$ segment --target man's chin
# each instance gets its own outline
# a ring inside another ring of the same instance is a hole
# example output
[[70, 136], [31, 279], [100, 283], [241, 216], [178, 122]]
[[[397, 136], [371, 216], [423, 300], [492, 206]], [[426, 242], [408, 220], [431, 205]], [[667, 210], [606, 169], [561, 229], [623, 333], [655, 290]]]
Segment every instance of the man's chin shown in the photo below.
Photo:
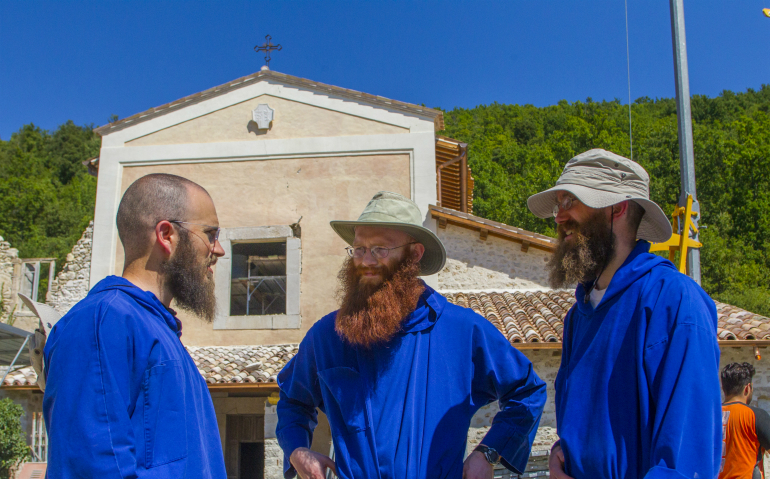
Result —
[[380, 285], [383, 283], [383, 279], [381, 275], [377, 275], [375, 276], [361, 276], [359, 279], [359, 284], [364, 285], [371, 287], [375, 287]]

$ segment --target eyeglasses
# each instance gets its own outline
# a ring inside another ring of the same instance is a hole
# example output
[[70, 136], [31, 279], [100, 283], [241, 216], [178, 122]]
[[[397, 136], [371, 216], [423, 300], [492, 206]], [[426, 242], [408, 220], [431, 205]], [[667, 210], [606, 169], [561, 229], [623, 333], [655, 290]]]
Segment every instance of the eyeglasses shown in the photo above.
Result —
[[565, 211], [569, 210], [573, 206], [573, 202], [578, 201], [578, 199], [568, 196], [561, 201], [554, 205], [552, 211], [554, 218], [558, 215], [560, 210]]
[[210, 246], [212, 251], [213, 251], [214, 246], [219, 237], [222, 228], [215, 226], [188, 222], [176, 220], [170, 220], [169, 222], [177, 224], [189, 231], [199, 238], [204, 242], [203, 238], [194, 231], [189, 228], [186, 228], [183, 224], [202, 226], [209, 228], [209, 230], [204, 232], [208, 239], [208, 243], [207, 247]]
[[390, 251], [396, 249], [401, 248], [408, 245], [415, 244], [417, 242], [411, 242], [400, 246], [389, 248], [377, 246], [371, 248], [361, 247], [363, 246], [355, 247], [348, 246], [345, 249], [349, 256], [356, 259], [360, 259], [364, 257], [366, 253], [367, 249], [371, 252], [372, 256], [377, 259], [384, 259], [388, 256]]

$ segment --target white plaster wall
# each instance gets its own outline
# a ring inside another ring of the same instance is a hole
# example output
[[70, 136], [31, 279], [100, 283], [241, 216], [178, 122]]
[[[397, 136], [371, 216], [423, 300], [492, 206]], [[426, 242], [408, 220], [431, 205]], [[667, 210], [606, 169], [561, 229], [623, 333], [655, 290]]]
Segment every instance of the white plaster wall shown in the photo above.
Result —
[[481, 240], [478, 231], [448, 224], [446, 228], [438, 228], [437, 233], [446, 248], [448, 258], [446, 266], [438, 275], [439, 290], [445, 290], [536, 289], [549, 290], [545, 265], [550, 257], [550, 253], [530, 246], [527, 252], [522, 252], [520, 243], [489, 235], [486, 240]]
[[[409, 133], [408, 128], [400, 127], [294, 101], [270, 95], [262, 95], [257, 97], [136, 139], [128, 142], [126, 146], [140, 146], [170, 144], [200, 143], [220, 141], [246, 141], [308, 137], [326, 137], [356, 135], [389, 134]], [[269, 129], [259, 130], [252, 118], [252, 111], [260, 104], [266, 104], [274, 110], [274, 118]]]

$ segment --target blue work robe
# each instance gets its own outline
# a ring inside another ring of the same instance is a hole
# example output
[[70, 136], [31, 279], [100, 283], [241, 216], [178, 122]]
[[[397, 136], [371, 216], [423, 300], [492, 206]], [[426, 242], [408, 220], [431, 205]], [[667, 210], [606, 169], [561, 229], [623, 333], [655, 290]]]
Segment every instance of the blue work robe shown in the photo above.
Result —
[[222, 449], [213, 404], [205, 382], [179, 339], [180, 327], [176, 319], [153, 294], [136, 287], [122, 277], [110, 276], [101, 281], [55, 325], [47, 341], [44, 352], [47, 384], [44, 397], [43, 410], [49, 440], [48, 479], [86, 478], [115, 479], [148, 478], [226, 478]]
[[558, 433], [566, 462], [566, 472], [576, 479], [646, 478], [650, 479], [687, 478], [713, 479], [718, 474], [721, 454], [721, 405], [719, 379], [719, 352], [716, 336], [717, 317], [714, 303], [693, 280], [677, 271], [670, 261], [649, 253], [650, 243], [641, 240], [614, 276], [596, 310], [585, 299], [585, 287], [579, 286], [576, 293], [577, 301], [565, 318], [562, 360], [555, 384]]
[[427, 286], [415, 311], [406, 318], [401, 331], [389, 342], [369, 350], [350, 346], [335, 331], [335, 313], [328, 314], [312, 327], [300, 345], [298, 353], [278, 375], [279, 389], [277, 438], [284, 451], [285, 478], [297, 474], [289, 462], [289, 455], [298, 447], [309, 447], [317, 418], [316, 407], [326, 413], [330, 423], [339, 477], [345, 479], [393, 479], [461, 478], [467, 435], [472, 416], [481, 407], [493, 401], [499, 401], [501, 409], [483, 443], [497, 450], [507, 467], [521, 472], [525, 467], [546, 398], [546, 386], [537, 376], [529, 360], [514, 348], [491, 323], [471, 310], [450, 304], [443, 297]]

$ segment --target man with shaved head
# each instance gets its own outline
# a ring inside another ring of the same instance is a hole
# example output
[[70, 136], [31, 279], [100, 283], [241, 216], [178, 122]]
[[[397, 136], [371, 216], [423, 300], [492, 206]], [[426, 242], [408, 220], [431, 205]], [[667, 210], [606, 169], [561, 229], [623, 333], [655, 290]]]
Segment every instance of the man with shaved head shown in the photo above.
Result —
[[219, 220], [212, 200], [204, 188], [184, 178], [167, 174], [150, 174], [139, 179], [126, 190], [117, 213], [118, 232], [125, 251], [125, 264], [122, 277], [108, 276], [93, 287], [86, 298], [73, 307], [53, 328], [44, 350], [46, 383], [43, 410], [49, 439], [48, 478], [226, 478], [221, 444], [213, 405], [206, 384], [180, 340], [182, 325], [170, 303], [212, 322], [215, 310], [213, 264], [225, 253], [218, 242]]

